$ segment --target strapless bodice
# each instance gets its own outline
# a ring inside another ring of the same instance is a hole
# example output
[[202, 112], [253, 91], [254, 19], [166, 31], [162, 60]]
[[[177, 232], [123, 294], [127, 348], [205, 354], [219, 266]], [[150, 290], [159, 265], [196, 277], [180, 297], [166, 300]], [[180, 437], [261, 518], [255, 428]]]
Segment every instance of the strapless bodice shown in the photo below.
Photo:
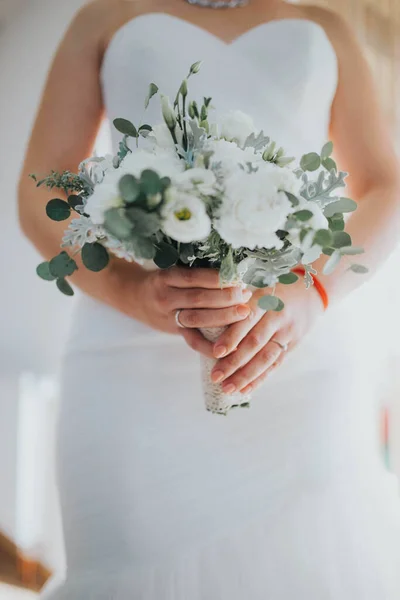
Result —
[[[319, 24], [307, 19], [286, 19], [262, 23], [237, 38], [228, 45], [212, 34], [197, 26], [181, 19], [164, 13], [152, 13], [133, 18], [116, 31], [106, 51], [102, 66], [101, 76], [106, 112], [110, 121], [117, 117], [127, 118], [136, 123], [142, 118], [145, 98], [150, 81], [156, 83], [162, 92], [173, 97], [192, 63], [203, 60], [201, 72], [190, 80], [189, 97], [200, 100], [205, 96], [212, 96], [216, 115], [230, 109], [239, 109], [251, 115], [260, 129], [285, 148], [287, 153], [299, 156], [305, 152], [318, 151], [327, 140], [331, 107], [337, 84], [337, 57], [325, 31]], [[157, 97], [151, 103], [143, 122], [156, 123], [162, 119]], [[113, 130], [113, 144], [116, 149], [121, 134]]]

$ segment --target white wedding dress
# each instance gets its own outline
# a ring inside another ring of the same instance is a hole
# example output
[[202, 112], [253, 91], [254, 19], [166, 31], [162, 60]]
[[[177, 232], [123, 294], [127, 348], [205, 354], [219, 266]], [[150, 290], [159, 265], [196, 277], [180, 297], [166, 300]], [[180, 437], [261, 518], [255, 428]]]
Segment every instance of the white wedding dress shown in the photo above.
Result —
[[[378, 443], [375, 375], [360, 358], [363, 324], [358, 322], [356, 306], [350, 297], [327, 312], [255, 395], [251, 409], [234, 409], [226, 418], [206, 411], [201, 389], [199, 359], [180, 337], [159, 333], [84, 295], [79, 300], [63, 366], [62, 399], [57, 448], [58, 473], [68, 565], [66, 582], [49, 586], [44, 598], [59, 600], [400, 600], [400, 503], [396, 489], [381, 462]], [[217, 113], [230, 108], [243, 110], [254, 116], [257, 125], [294, 155], [320, 150], [327, 139], [330, 110], [337, 83], [337, 58], [324, 30], [309, 20], [283, 20], [262, 24], [227, 45], [203, 29], [162, 13], [142, 16], [126, 23], [114, 36], [104, 58], [101, 76], [108, 118], [124, 117], [136, 122], [140, 119], [149, 82], [155, 81], [162, 91], [172, 96], [193, 62], [204, 60], [201, 72], [190, 80], [190, 97], [212, 96]], [[144, 122], [160, 121], [158, 98], [154, 98]], [[116, 150], [120, 135], [114, 131], [113, 142]]]

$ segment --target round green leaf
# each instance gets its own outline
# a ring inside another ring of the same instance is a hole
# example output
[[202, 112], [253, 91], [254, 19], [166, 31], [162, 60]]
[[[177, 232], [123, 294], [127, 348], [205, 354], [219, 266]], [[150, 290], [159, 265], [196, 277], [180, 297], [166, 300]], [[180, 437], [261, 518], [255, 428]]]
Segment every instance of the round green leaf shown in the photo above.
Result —
[[280, 304], [280, 300], [278, 297], [271, 295], [265, 295], [260, 298], [257, 305], [265, 311], [272, 310], [274, 311], [277, 310]]
[[136, 138], [138, 137], [138, 134], [136, 129], [134, 125], [128, 120], [122, 118], [118, 118], [113, 121], [114, 127], [121, 133], [128, 136]]
[[83, 199], [81, 196], [77, 195], [70, 195], [68, 198], [68, 203], [70, 207], [74, 210], [76, 210], [78, 206], [82, 206], [84, 203]]
[[56, 278], [63, 278], [71, 275], [78, 269], [76, 262], [69, 256], [67, 252], [63, 251], [57, 256], [52, 259], [49, 263], [49, 269], [51, 274]]
[[124, 213], [124, 209], [118, 208], [113, 208], [106, 211], [105, 216], [104, 227], [108, 232], [119, 240], [129, 239], [131, 235], [133, 229], [133, 225], [127, 218]]
[[136, 201], [140, 194], [140, 185], [137, 179], [133, 175], [129, 174], [124, 174], [119, 181], [119, 189], [122, 197], [125, 202], [130, 203]]
[[40, 264], [39, 264], [36, 270], [38, 276], [44, 280], [48, 281], [52, 281], [57, 278], [51, 273], [50, 269], [49, 262], [44, 262]]
[[351, 246], [352, 241], [350, 236], [347, 232], [341, 231], [335, 231], [333, 234], [333, 241], [332, 246], [335, 248], [341, 248], [345, 246]]
[[132, 207], [126, 210], [126, 215], [133, 225], [134, 229], [134, 233], [142, 237], [148, 237], [160, 230], [161, 223], [159, 217], [156, 212], [149, 213], [139, 208]]
[[163, 189], [159, 175], [154, 171], [149, 169], [145, 169], [141, 174], [140, 182], [141, 190], [148, 196], [153, 196], [163, 191]]
[[63, 278], [58, 278], [56, 282], [56, 284], [59, 290], [64, 294], [68, 296], [73, 296], [74, 292], [72, 288], [67, 281]]
[[159, 243], [154, 261], [157, 266], [162, 269], [169, 268], [176, 264], [179, 258], [178, 252], [176, 248], [165, 242]]
[[299, 220], [303, 222], [307, 221], [308, 220], [313, 217], [313, 213], [310, 211], [306, 209], [305, 209], [293, 213], [293, 217], [294, 216]]
[[315, 243], [323, 247], [328, 247], [332, 245], [333, 240], [333, 236], [330, 230], [325, 229], [321, 229], [316, 232], [316, 233], [314, 237], [314, 243]]
[[344, 197], [330, 203], [324, 207], [324, 215], [328, 218], [333, 216], [338, 213], [347, 213], [355, 211], [357, 208], [357, 203], [353, 200], [349, 198], [344, 198]]
[[138, 258], [150, 260], [154, 259], [156, 252], [156, 248], [152, 240], [149, 238], [138, 236], [134, 236], [136, 237], [132, 237], [131, 242], [135, 255]]
[[327, 248], [323, 248], [322, 252], [326, 255], [331, 256], [335, 250], [333, 248], [325, 247]]
[[276, 312], [278, 312], [282, 311], [285, 305], [284, 304], [282, 300], [278, 298], [278, 304], [276, 308], [275, 309]]
[[356, 273], [360, 274], [364, 274], [368, 272], [369, 270], [368, 268], [363, 265], [357, 264], [352, 264], [349, 268], [348, 270], [350, 270]]
[[320, 157], [317, 153], [313, 152], [311, 153], [305, 154], [301, 159], [300, 163], [300, 167], [305, 171], [313, 171], [317, 170], [320, 166], [321, 165], [321, 161]]
[[83, 263], [86, 268], [92, 271], [97, 272], [102, 270], [108, 265], [109, 261], [109, 255], [105, 247], [96, 242], [92, 244], [87, 243], [83, 246], [81, 254]]
[[340, 214], [336, 214], [332, 217], [328, 217], [328, 219], [329, 227], [332, 232], [339, 231], [343, 231], [345, 227], [345, 223], [342, 215]]
[[279, 282], [283, 284], [292, 284], [296, 282], [299, 278], [295, 273], [292, 272], [279, 276]]
[[331, 155], [333, 151], [333, 145], [332, 141], [328, 141], [323, 147], [321, 151], [321, 159], [323, 159], [323, 160], [331, 156]]
[[46, 213], [49, 218], [55, 221], [61, 221], [65, 220], [69, 218], [71, 213], [71, 208], [69, 204], [65, 201], [61, 199], [53, 199], [48, 202], [46, 208]]
[[333, 168], [336, 172], [337, 170], [337, 166], [335, 161], [331, 158], [326, 158], [322, 160], [322, 164], [326, 170], [331, 171]]

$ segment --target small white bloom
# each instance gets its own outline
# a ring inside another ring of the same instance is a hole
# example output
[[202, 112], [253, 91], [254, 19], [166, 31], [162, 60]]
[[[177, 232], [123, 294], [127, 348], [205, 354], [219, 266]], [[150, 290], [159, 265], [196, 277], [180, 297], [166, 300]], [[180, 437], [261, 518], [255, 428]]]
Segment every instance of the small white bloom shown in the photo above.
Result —
[[[153, 130], [149, 136], [150, 141], [154, 139], [156, 144], [159, 148], [170, 149], [175, 150], [175, 144], [171, 134], [171, 132], [165, 123], [161, 123], [153, 127]], [[183, 137], [183, 133], [179, 126], [175, 127], [175, 133], [177, 140], [178, 144], [182, 144]]]
[[193, 168], [185, 171], [174, 177], [173, 182], [181, 189], [190, 192], [195, 188], [200, 194], [207, 195], [215, 195], [216, 191], [216, 178], [214, 174], [211, 170], [200, 168]]
[[259, 164], [264, 163], [260, 154], [256, 155], [253, 148], [240, 149], [236, 143], [223, 140], [209, 140], [205, 147], [205, 151], [213, 152], [210, 161], [211, 165], [219, 165], [221, 173], [226, 179], [233, 175], [238, 171], [240, 165], [244, 165], [249, 162], [258, 166]]
[[167, 195], [167, 201], [162, 210], [163, 223], [162, 228], [166, 235], [179, 242], [188, 243], [196, 241], [200, 241], [208, 237], [211, 231], [211, 222], [206, 210], [205, 205], [201, 199], [186, 192], [170, 188]]
[[173, 107], [170, 102], [169, 97], [164, 95], [165, 94], [160, 94], [161, 100], [161, 104], [162, 112], [165, 122], [169, 129], [173, 129], [176, 124], [176, 115]]
[[85, 206], [85, 213], [88, 214], [94, 224], [99, 225], [103, 224], [105, 212], [110, 209], [116, 207], [121, 207], [123, 204], [123, 200], [120, 194], [118, 185], [120, 179], [123, 174], [120, 169], [114, 169], [108, 171], [105, 175], [103, 181], [95, 186], [93, 193], [87, 200]]
[[226, 181], [224, 199], [218, 215], [215, 227], [225, 241], [235, 248], [246, 247], [250, 249], [260, 247], [281, 249], [283, 241], [276, 235], [276, 231], [283, 228], [288, 215], [292, 210], [292, 206], [286, 195], [278, 189], [271, 180], [268, 172], [261, 170], [254, 173], [239, 171]]
[[227, 140], [236, 142], [239, 146], [243, 146], [248, 136], [252, 133], [256, 133], [256, 127], [252, 118], [246, 114], [239, 110], [233, 110], [228, 112], [222, 117], [220, 125], [220, 135]]
[[293, 170], [287, 167], [280, 167], [272, 163], [263, 161], [262, 166], [259, 164], [260, 168], [269, 173], [269, 176], [278, 190], [288, 192], [298, 197], [300, 193], [303, 183], [300, 179], [298, 179]]
[[139, 177], [143, 170], [150, 169], [158, 173], [160, 177], [171, 177], [185, 170], [185, 163], [181, 160], [173, 149], [169, 150], [162, 148], [156, 148], [152, 151], [146, 150], [141, 150], [133, 152], [127, 155], [120, 166], [120, 176], [127, 173]]

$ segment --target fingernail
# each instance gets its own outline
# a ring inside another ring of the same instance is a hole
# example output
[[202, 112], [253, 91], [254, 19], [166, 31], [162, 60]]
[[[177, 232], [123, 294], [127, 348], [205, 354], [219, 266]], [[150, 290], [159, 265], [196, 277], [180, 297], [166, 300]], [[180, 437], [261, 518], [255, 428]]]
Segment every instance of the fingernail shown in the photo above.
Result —
[[227, 351], [227, 349], [226, 347], [222, 345], [219, 345], [214, 348], [214, 355], [216, 358], [220, 358], [226, 355]]
[[239, 305], [237, 308], [237, 312], [239, 316], [246, 317], [247, 317], [250, 312], [250, 310], [248, 306], [244, 305]]
[[234, 384], [230, 383], [231, 384], [224, 385], [222, 389], [223, 389], [223, 392], [227, 394], [231, 394], [236, 391], [236, 387]]
[[224, 373], [221, 371], [217, 370], [212, 373], [211, 378], [214, 383], [217, 383], [221, 381], [224, 377]]

